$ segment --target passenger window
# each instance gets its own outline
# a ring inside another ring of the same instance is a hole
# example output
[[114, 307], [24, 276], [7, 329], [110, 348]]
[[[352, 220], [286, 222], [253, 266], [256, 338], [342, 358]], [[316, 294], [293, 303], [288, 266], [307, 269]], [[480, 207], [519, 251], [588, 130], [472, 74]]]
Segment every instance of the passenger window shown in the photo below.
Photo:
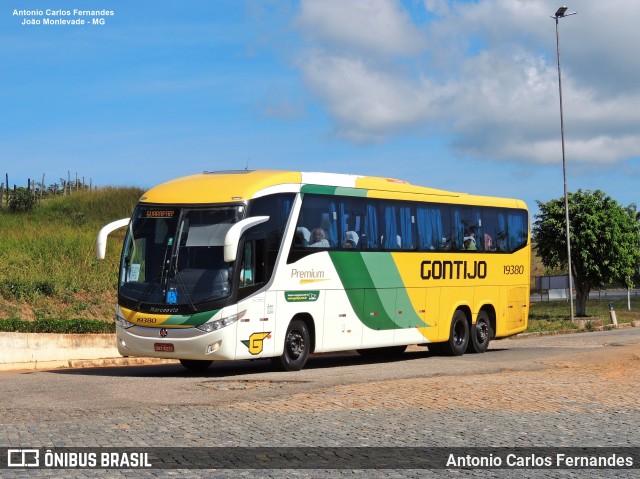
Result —
[[507, 216], [509, 242], [509, 250], [514, 251], [523, 247], [527, 244], [528, 238], [528, 219], [526, 213], [521, 211], [510, 211]]
[[335, 228], [335, 224], [337, 216], [335, 213], [335, 204], [330, 204], [329, 198], [320, 196], [306, 195], [304, 198], [302, 207], [294, 236], [293, 246], [296, 248], [327, 248], [332, 247], [330, 230]]
[[390, 205], [388, 204], [383, 206], [384, 218], [384, 232], [381, 238], [382, 247], [387, 250], [410, 250], [414, 249], [414, 232], [415, 216], [412, 216], [411, 206], [400, 206], [397, 204]]

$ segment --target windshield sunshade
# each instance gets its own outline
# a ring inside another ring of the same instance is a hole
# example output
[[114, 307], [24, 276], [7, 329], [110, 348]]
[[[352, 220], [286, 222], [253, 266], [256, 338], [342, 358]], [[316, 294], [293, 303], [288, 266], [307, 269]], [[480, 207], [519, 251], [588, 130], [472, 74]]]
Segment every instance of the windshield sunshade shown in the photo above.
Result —
[[141, 304], [164, 305], [187, 305], [196, 310], [199, 303], [213, 301], [230, 295], [231, 265], [223, 261], [224, 237], [231, 226], [242, 218], [244, 206], [237, 206], [193, 209], [139, 206], [136, 210], [128, 231], [122, 257], [119, 291], [122, 296]]

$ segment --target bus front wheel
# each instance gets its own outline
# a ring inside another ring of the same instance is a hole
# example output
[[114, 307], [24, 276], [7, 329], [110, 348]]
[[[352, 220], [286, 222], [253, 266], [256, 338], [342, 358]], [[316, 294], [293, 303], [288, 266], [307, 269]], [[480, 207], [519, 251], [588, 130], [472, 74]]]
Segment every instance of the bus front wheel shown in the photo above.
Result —
[[484, 353], [488, 347], [491, 335], [491, 328], [488, 314], [484, 311], [480, 311], [477, 318], [476, 323], [471, 330], [470, 340], [468, 346], [468, 351], [474, 353]]
[[211, 365], [213, 361], [207, 360], [198, 360], [180, 359], [180, 364], [188, 370], [193, 371], [203, 371], [207, 369]]
[[451, 323], [449, 339], [447, 342], [443, 343], [443, 350], [447, 355], [454, 356], [461, 356], [466, 350], [470, 339], [469, 336], [469, 327], [465, 313], [458, 309], [454, 314]]
[[275, 366], [286, 371], [298, 371], [303, 368], [307, 360], [310, 349], [310, 336], [309, 331], [305, 322], [301, 320], [293, 320], [289, 325], [286, 334], [283, 354], [281, 356], [271, 359]]

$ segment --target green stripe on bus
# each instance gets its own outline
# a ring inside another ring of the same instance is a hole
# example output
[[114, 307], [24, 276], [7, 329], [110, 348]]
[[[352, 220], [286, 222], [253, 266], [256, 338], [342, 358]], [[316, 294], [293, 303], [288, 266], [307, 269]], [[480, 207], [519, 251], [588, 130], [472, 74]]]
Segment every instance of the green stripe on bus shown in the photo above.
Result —
[[309, 185], [303, 185], [300, 191], [304, 194], [313, 194], [334, 195], [337, 188], [334, 186], [310, 185]]
[[345, 187], [337, 187], [335, 193], [336, 195], [347, 196], [363, 197], [367, 197], [368, 190], [364, 189], [360, 189]]
[[303, 185], [301, 188], [301, 193], [304, 194], [337, 195], [343, 196], [366, 197], [368, 190], [364, 189], [360, 189], [348, 187], [322, 186], [320, 185]]
[[420, 326], [427, 326], [415, 312], [393, 259], [390, 254], [374, 253], [375, 257], [366, 253], [340, 252], [330, 252], [329, 255], [340, 278], [352, 307], [363, 324], [372, 329], [379, 330], [399, 329]]
[[422, 327], [427, 326], [415, 311], [400, 274], [391, 254], [389, 253], [362, 253], [364, 263], [370, 274], [373, 279], [374, 287], [379, 291], [391, 291], [396, 293], [394, 294], [386, 293], [387, 301], [382, 302], [388, 315], [394, 318], [394, 323], [400, 328], [406, 328], [416, 326]]
[[352, 307], [363, 324], [372, 329], [396, 329], [396, 325], [387, 313], [379, 294], [376, 290], [372, 279], [360, 253], [346, 252], [329, 252], [330, 257], [338, 273]]
[[205, 312], [198, 313], [191, 315], [172, 315], [162, 324], [171, 325], [184, 325], [197, 326], [201, 325], [205, 323], [215, 315], [219, 310], [214, 310]]

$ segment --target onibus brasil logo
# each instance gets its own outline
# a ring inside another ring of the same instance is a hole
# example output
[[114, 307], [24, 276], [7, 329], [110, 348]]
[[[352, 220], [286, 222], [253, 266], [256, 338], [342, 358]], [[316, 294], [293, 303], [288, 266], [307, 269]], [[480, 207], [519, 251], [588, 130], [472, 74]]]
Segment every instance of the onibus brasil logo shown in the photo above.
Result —
[[252, 334], [248, 340], [242, 340], [241, 342], [247, 347], [251, 355], [256, 355], [260, 354], [263, 350], [263, 340], [270, 337], [271, 332], [257, 332]]

